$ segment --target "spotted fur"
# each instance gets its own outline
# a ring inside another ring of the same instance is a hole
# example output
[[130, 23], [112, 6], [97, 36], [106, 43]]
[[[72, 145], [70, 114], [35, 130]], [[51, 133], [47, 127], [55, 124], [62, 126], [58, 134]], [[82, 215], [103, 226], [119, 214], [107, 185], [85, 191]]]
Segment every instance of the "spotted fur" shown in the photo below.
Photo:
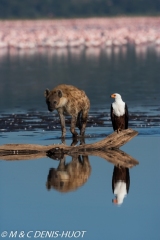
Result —
[[65, 137], [66, 132], [65, 125], [65, 119], [64, 114], [66, 113], [70, 115], [71, 117], [71, 125], [70, 130], [73, 135], [73, 136], [77, 136], [78, 134], [75, 130], [76, 125], [80, 130], [80, 134], [83, 136], [84, 135], [87, 122], [88, 114], [90, 107], [90, 102], [84, 91], [77, 88], [71, 85], [67, 85], [63, 84], [59, 85], [52, 90], [50, 92], [47, 88], [45, 92], [46, 102], [48, 106], [48, 111], [52, 111], [56, 109], [58, 111], [61, 123], [62, 135], [62, 137]]

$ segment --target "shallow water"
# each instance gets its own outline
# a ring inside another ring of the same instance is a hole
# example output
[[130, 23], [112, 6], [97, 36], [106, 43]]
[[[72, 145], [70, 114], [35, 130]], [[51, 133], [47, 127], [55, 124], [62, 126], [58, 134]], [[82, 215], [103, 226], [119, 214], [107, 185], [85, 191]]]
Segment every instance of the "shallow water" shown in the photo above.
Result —
[[[92, 143], [102, 139], [113, 131], [111, 126], [109, 114], [111, 101], [109, 95], [114, 92], [119, 92], [128, 105], [130, 114], [130, 127], [138, 131], [139, 135], [120, 149], [138, 161], [139, 165], [129, 169], [130, 179], [129, 192], [120, 206], [115, 206], [112, 202], [114, 195], [112, 191], [112, 177], [114, 165], [97, 156], [88, 156], [90, 170], [83, 176], [84, 180], [77, 185], [76, 189], [68, 188], [68, 192], [62, 192], [62, 187], [57, 190], [53, 187], [49, 190], [45, 187], [51, 167], [57, 169], [60, 162], [47, 157], [37, 159], [13, 161], [1, 160], [0, 184], [1, 190], [0, 207], [1, 217], [0, 232], [7, 231], [9, 235], [5, 238], [10, 240], [11, 231], [17, 231], [17, 239], [21, 231], [24, 231], [24, 239], [28, 239], [26, 234], [30, 231], [28, 238], [50, 238], [41, 231], [59, 231], [58, 237], [52, 232], [51, 238], [62, 238], [74, 232], [78, 234], [71, 238], [82, 238], [82, 231], [86, 231], [83, 238], [89, 240], [100, 239], [151, 239], [155, 240], [159, 239], [159, 212], [160, 208], [159, 199], [160, 189], [156, 186], [159, 181], [160, 131], [160, 120], [159, 106], [160, 100], [159, 91], [160, 87], [159, 76], [160, 56], [158, 51], [153, 48], [136, 49], [131, 46], [118, 49], [87, 49], [41, 50], [37, 52], [21, 51], [9, 52], [1, 54], [0, 75], [0, 92], [1, 96], [0, 109], [0, 144], [15, 143], [28, 143], [44, 145], [61, 143], [59, 120], [55, 112], [48, 113], [43, 94], [46, 87], [51, 88], [60, 83], [72, 84], [84, 89], [91, 100], [91, 107], [86, 135], [86, 143]], [[69, 118], [67, 118], [67, 131], [66, 142], [69, 146], [72, 141], [69, 129]], [[72, 158], [68, 155], [65, 162], [70, 163]]]

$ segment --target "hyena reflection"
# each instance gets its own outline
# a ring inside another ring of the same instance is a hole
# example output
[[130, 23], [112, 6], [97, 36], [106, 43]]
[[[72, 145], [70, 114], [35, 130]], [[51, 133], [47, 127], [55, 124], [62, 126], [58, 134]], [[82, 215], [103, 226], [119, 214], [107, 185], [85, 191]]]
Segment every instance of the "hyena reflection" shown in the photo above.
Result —
[[66, 164], [65, 162], [65, 158], [61, 159], [59, 165], [57, 169], [53, 168], [50, 169], [49, 172], [47, 181], [46, 186], [49, 191], [52, 187], [53, 188], [61, 192], [68, 192], [76, 190], [79, 187], [85, 184], [87, 181], [90, 175], [91, 171], [91, 167], [89, 161], [88, 156], [84, 156], [77, 155], [73, 156], [72, 155], [72, 160], [71, 162]]

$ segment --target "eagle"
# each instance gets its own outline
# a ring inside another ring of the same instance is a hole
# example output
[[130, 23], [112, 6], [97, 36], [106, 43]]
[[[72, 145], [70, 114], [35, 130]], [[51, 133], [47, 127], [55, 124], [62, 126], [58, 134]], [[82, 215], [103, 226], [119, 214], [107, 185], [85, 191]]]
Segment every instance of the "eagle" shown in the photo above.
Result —
[[117, 131], [118, 134], [120, 130], [127, 129], [128, 129], [128, 108], [126, 103], [124, 102], [123, 101], [120, 94], [116, 93], [115, 93], [110, 96], [110, 97], [115, 99], [115, 100], [111, 105], [110, 113], [112, 124], [114, 131]]

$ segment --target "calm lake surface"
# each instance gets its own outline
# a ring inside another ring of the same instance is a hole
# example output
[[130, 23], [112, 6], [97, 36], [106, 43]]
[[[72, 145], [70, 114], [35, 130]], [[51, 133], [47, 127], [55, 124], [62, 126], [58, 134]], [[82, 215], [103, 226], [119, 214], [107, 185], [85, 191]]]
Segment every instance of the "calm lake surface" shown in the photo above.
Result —
[[[160, 193], [159, 182], [160, 156], [160, 48], [149, 46], [125, 46], [120, 48], [116, 47], [107, 49], [95, 48], [82, 49], [78, 48], [67, 49], [57, 49], [21, 50], [17, 51], [13, 49], [0, 51], [0, 93], [1, 97], [0, 106], [0, 144], [17, 143], [25, 143], [45, 145], [61, 143], [60, 137], [61, 133], [57, 112], [48, 113], [44, 97], [44, 90], [62, 83], [74, 85], [84, 90], [91, 101], [91, 107], [88, 126], [86, 130], [86, 143], [92, 143], [98, 141], [113, 132], [109, 115], [111, 102], [110, 95], [116, 92], [121, 94], [123, 99], [128, 105], [130, 116], [129, 126], [140, 134], [120, 149], [140, 162], [134, 167], [129, 169], [130, 181], [129, 191], [122, 204], [118, 207], [111, 202], [114, 197], [112, 190], [112, 178], [114, 165], [97, 156], [89, 156], [87, 161], [89, 168], [88, 172], [84, 173], [84, 178], [74, 189], [71, 187], [63, 193], [61, 186], [57, 189], [52, 186], [50, 190], [47, 189], [47, 181], [51, 168], [57, 169], [59, 161], [47, 157], [18, 161], [5, 161], [1, 155], [0, 166], [0, 186], [1, 190], [0, 207], [0, 232], [8, 231], [6, 239], [10, 239], [14, 231], [17, 240], [23, 230], [23, 239], [43, 238], [47, 239], [54, 238], [83, 238], [87, 240], [107, 239], [112, 240], [117, 239], [122, 240], [156, 240], [160, 239], [159, 225], [160, 219], [160, 203], [159, 199]], [[70, 145], [72, 141], [69, 129], [69, 124], [67, 124], [66, 144]], [[65, 162], [70, 163], [73, 159], [68, 155]]]

